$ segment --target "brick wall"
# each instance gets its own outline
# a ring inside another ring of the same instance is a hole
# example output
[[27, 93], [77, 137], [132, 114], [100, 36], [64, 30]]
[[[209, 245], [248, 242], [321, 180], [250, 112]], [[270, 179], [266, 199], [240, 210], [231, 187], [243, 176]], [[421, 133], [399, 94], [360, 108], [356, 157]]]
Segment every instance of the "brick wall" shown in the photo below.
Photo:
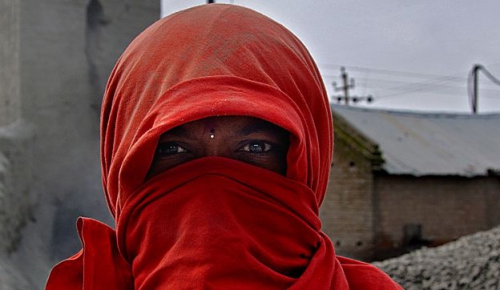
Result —
[[337, 254], [367, 261], [372, 260], [373, 242], [373, 179], [372, 170], [379, 160], [376, 146], [353, 129], [340, 118], [334, 115], [335, 135], [335, 142], [334, 155], [329, 184], [326, 196], [320, 211], [324, 231], [333, 241]]
[[421, 238], [420, 244], [432, 246], [441, 244], [475, 232], [489, 229], [496, 225], [500, 224], [500, 215], [498, 211], [500, 204], [500, 180], [497, 176], [469, 178], [448, 176], [440, 177], [427, 177], [376, 175], [374, 180], [375, 190], [375, 224], [376, 258], [380, 259], [401, 253], [419, 244], [409, 245], [412, 234], [419, 226]]
[[360, 259], [370, 259], [373, 238], [372, 227], [373, 222], [372, 217], [372, 187], [373, 183], [370, 166], [369, 162], [362, 156], [356, 154], [346, 148], [345, 144], [340, 141], [336, 143], [336, 150], [332, 168], [330, 182], [325, 200], [321, 208], [321, 215], [323, 226], [323, 231], [332, 239], [337, 253], [342, 255]]

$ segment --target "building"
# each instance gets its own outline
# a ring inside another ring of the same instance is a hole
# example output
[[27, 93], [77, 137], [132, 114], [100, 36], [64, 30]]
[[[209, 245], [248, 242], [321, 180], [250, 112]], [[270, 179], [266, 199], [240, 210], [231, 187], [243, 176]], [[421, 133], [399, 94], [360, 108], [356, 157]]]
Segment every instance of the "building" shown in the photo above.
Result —
[[321, 213], [324, 231], [330, 235], [336, 247], [337, 253], [369, 261], [394, 256], [424, 245], [428, 246], [439, 245], [478, 231], [489, 229], [500, 223], [500, 114], [469, 115], [463, 114], [399, 112], [332, 105], [335, 131], [335, 150], [329, 189]]

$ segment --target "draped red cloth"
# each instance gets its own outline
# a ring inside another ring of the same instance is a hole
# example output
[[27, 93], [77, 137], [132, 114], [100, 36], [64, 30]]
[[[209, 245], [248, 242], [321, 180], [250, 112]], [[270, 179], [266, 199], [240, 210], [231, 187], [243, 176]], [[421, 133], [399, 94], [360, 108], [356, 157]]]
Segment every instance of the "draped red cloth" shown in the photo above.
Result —
[[[331, 115], [328, 101], [320, 75], [311, 57], [300, 41], [284, 27], [256, 12], [239, 6], [212, 4], [193, 8], [176, 13], [155, 23], [136, 38], [121, 56], [109, 79], [103, 103], [101, 127], [101, 151], [103, 182], [108, 204], [116, 222], [116, 231], [92, 219], [79, 219], [78, 228], [83, 247], [80, 253], [56, 265], [50, 275], [46, 289], [363, 289], [402, 289], [385, 274], [371, 265], [336, 256], [332, 243], [322, 231], [318, 211], [326, 190], [333, 148]], [[234, 160], [220, 157], [207, 157], [188, 162], [146, 180], [160, 135], [178, 125], [212, 116], [251, 116], [271, 122], [290, 132], [290, 146], [288, 151], [286, 176]]]

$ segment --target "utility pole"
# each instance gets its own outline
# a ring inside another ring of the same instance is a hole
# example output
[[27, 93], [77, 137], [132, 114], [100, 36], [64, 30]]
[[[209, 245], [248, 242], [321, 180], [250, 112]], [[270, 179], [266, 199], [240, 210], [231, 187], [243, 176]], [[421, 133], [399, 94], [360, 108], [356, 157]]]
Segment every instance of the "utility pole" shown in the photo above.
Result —
[[354, 104], [355, 103], [366, 100], [369, 104], [373, 101], [373, 97], [371, 96], [365, 96], [361, 97], [355, 96], [350, 97], [349, 94], [349, 90], [354, 88], [355, 84], [354, 85], [354, 80], [352, 77], [349, 81], [348, 75], [344, 67], [341, 67], [341, 76], [343, 85], [339, 87], [338, 88], [336, 82], [331, 83], [333, 86], [335, 91], [343, 91], [344, 95], [342, 96], [334, 96], [334, 98], [336, 98], [339, 103], [343, 100], [344, 100], [346, 106], [350, 105], [349, 104], [349, 101], [352, 100]]
[[[490, 81], [497, 85], [500, 85], [500, 80], [493, 76], [486, 68], [481, 65], [477, 64], [475, 64], [472, 69], [470, 75], [469, 73], [468, 83], [470, 86], [471, 80], [473, 87], [471, 91], [469, 86], [469, 88], [469, 97], [471, 101], [472, 112], [473, 114], [477, 114], [478, 104], [478, 75], [480, 70], [488, 77]], [[472, 80], [471, 79], [472, 76]]]
[[345, 105], [349, 105], [349, 89], [353, 89], [354, 87], [354, 79], [350, 78], [350, 84], [348, 84], [348, 76], [346, 71], [344, 67], [340, 67], [341, 72], [341, 76], [343, 84], [341, 87], [337, 87], [337, 86], [336, 82], [333, 82], [334, 90], [337, 91], [342, 91], [344, 92], [344, 96], [339, 98], [340, 97], [336, 97], [339, 102], [343, 99], [345, 101]]
[[472, 73], [473, 75], [473, 86], [472, 105], [472, 112], [473, 114], [477, 114], [478, 93], [478, 73], [479, 69], [483, 66], [475, 64], [477, 65], [474, 65]]

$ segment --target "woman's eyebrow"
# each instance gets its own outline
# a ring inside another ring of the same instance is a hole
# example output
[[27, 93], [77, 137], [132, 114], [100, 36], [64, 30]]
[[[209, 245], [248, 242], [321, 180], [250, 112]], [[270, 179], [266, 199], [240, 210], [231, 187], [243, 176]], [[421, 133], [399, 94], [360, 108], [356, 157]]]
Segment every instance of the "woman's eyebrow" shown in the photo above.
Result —
[[278, 129], [274, 128], [274, 125], [270, 124], [266, 122], [256, 122], [247, 125], [241, 129], [237, 131], [237, 135], [241, 135], [244, 136], [249, 135], [253, 133], [262, 133], [260, 132], [271, 133], [278, 132]]
[[162, 138], [171, 136], [182, 137], [188, 138], [193, 136], [193, 134], [191, 130], [187, 130], [182, 126], [177, 127], [173, 128], [162, 134]]

